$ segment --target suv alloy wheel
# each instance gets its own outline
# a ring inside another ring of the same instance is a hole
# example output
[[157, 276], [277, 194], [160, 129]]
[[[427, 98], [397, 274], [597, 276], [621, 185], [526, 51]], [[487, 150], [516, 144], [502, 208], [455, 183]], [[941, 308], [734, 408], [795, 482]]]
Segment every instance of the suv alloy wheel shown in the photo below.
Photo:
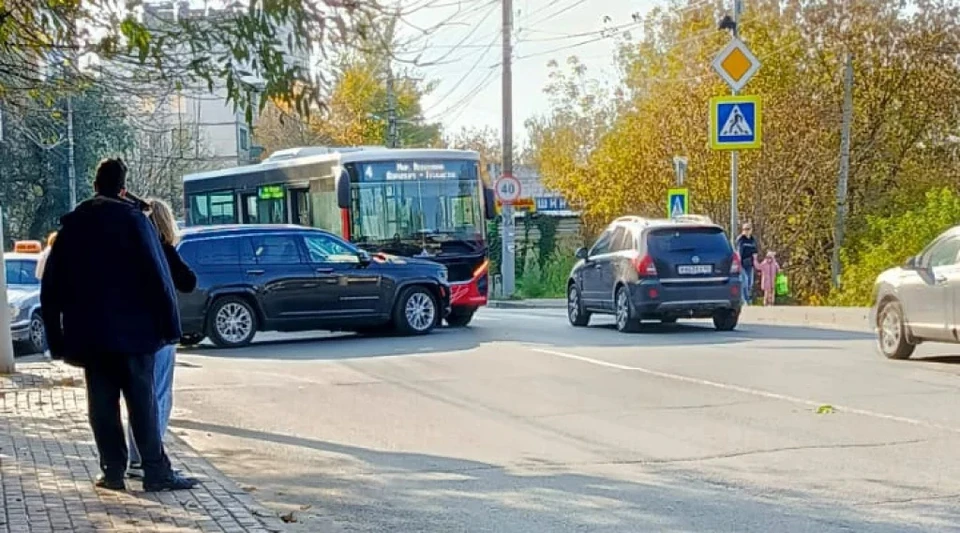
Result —
[[422, 286], [412, 286], [404, 289], [397, 300], [394, 311], [394, 324], [398, 332], [405, 335], [420, 335], [428, 333], [438, 324], [438, 307], [436, 299], [429, 289]]
[[228, 296], [216, 299], [208, 314], [208, 336], [217, 347], [237, 347], [249, 345], [256, 334], [258, 325], [256, 312], [245, 299], [235, 296]]
[[889, 359], [903, 360], [909, 358], [914, 352], [916, 345], [909, 342], [907, 338], [902, 308], [898, 301], [887, 301], [882, 305], [878, 314], [878, 329], [877, 345], [880, 352]]
[[639, 331], [641, 326], [641, 322], [638, 318], [634, 318], [632, 308], [630, 304], [628, 290], [623, 285], [617, 289], [615, 298], [616, 326], [618, 331], [625, 333], [631, 333]]
[[591, 317], [590, 313], [584, 310], [578, 287], [575, 283], [571, 283], [567, 293], [567, 304], [568, 318], [571, 324], [576, 327], [584, 327], [588, 325]]

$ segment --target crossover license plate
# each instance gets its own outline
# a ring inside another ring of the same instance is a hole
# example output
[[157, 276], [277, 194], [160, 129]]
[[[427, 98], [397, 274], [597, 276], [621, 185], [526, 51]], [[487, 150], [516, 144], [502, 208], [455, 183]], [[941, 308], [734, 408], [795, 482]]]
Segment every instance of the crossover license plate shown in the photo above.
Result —
[[713, 271], [713, 265], [682, 265], [678, 267], [678, 273], [682, 275], [711, 274]]

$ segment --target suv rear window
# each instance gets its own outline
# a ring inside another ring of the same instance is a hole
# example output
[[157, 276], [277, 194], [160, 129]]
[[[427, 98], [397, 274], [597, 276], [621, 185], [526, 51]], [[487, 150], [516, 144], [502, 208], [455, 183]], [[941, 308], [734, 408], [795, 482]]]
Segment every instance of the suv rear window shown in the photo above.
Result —
[[684, 228], [680, 227], [655, 229], [648, 234], [647, 241], [650, 252], [655, 255], [659, 255], [677, 252], [698, 252], [711, 251], [732, 253], [732, 248], [723, 230], [719, 228], [701, 227]]

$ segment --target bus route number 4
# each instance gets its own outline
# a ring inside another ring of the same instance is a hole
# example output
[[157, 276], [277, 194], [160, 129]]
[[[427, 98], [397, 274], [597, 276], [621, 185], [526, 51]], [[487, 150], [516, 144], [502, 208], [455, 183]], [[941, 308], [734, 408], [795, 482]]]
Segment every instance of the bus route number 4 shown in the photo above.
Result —
[[521, 184], [514, 176], [502, 176], [497, 181], [495, 185], [496, 194], [501, 203], [507, 204], [512, 203], [519, 199], [521, 195]]

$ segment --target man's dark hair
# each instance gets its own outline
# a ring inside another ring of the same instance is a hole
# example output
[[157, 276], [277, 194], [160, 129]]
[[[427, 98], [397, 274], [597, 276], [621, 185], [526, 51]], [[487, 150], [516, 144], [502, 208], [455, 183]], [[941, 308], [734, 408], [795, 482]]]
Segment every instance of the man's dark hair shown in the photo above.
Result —
[[95, 179], [95, 186], [98, 193], [104, 196], [113, 197], [118, 197], [122, 190], [126, 189], [126, 181], [127, 167], [120, 158], [112, 159], [107, 158], [101, 161], [97, 167]]

